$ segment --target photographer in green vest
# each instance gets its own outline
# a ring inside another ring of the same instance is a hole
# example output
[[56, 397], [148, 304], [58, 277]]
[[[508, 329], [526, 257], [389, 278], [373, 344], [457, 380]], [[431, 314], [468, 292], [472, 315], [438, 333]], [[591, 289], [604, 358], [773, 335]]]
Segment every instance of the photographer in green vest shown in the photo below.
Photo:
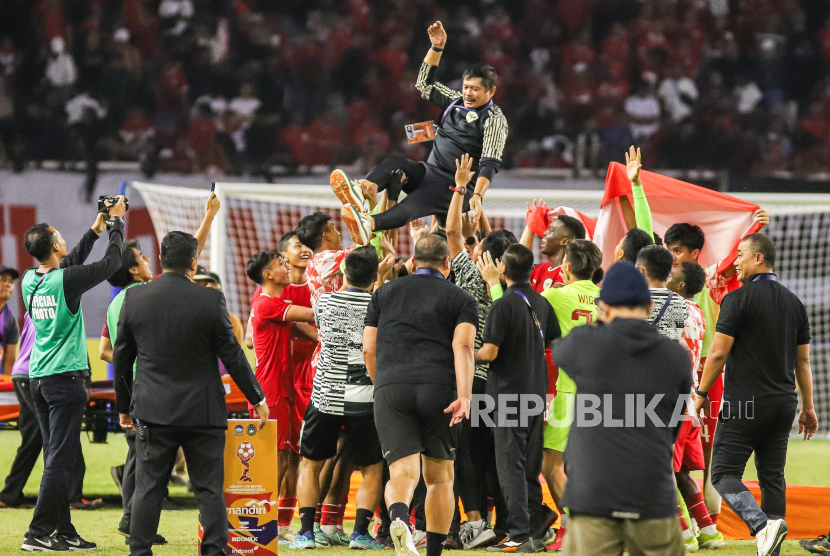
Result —
[[118, 196], [114, 204], [107, 202], [109, 242], [104, 258], [96, 262], [84, 265], [70, 257], [62, 234], [47, 224], [37, 224], [24, 233], [25, 250], [40, 262], [40, 267], [25, 272], [22, 281], [23, 300], [35, 328], [35, 341], [30, 360], [31, 389], [40, 424], [45, 460], [45, 465], [37, 503], [31, 523], [21, 548], [28, 551], [93, 550], [96, 545], [81, 538], [71, 523], [67, 486], [72, 469], [81, 453], [80, 434], [87, 397], [83, 379], [90, 374], [81, 301], [83, 294], [105, 280], [120, 268], [123, 231], [121, 219], [126, 211], [124, 196]]

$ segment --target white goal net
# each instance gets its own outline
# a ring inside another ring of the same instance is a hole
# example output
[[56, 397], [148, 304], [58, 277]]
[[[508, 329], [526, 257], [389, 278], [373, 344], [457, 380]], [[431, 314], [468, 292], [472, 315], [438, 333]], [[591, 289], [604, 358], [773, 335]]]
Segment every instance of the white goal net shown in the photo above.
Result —
[[[344, 246], [351, 245], [351, 240], [340, 216], [340, 205], [328, 186], [279, 184], [216, 183], [215, 190], [222, 204], [222, 210], [212, 226], [209, 240], [200, 257], [200, 263], [221, 276], [229, 310], [238, 315], [246, 316], [255, 286], [245, 275], [245, 264], [256, 251], [276, 248], [280, 237], [293, 229], [302, 217], [318, 211], [328, 213], [340, 230]], [[830, 195], [778, 194], [739, 194], [738, 196], [765, 208], [771, 215], [771, 223], [764, 231], [775, 240], [778, 251], [776, 270], [783, 284], [797, 294], [806, 306], [810, 319], [812, 337], [811, 352], [814, 381], [814, 395], [821, 436], [830, 437]], [[568, 206], [596, 219], [598, 215], [603, 192], [529, 189], [492, 189], [488, 191], [485, 211], [493, 229], [510, 229], [518, 238], [525, 227], [526, 204], [537, 198], [545, 200], [549, 207]], [[207, 190], [134, 182], [132, 186], [140, 193], [150, 213], [159, 240], [172, 229], [195, 233], [203, 218]], [[407, 226], [399, 230], [398, 256], [409, 257], [412, 251]]]

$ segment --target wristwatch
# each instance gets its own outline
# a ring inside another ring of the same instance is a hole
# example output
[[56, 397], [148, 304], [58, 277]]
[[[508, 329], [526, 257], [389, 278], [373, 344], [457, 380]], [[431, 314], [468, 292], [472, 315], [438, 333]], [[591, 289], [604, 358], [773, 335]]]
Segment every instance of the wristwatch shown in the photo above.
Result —
[[703, 398], [707, 398], [708, 396], [708, 392], [703, 392], [696, 388], [694, 391], [697, 396]]

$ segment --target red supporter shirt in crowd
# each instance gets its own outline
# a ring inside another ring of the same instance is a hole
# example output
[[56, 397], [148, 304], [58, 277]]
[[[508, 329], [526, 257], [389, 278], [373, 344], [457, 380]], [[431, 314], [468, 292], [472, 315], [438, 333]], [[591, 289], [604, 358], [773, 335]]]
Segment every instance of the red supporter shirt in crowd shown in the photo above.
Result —
[[252, 303], [251, 318], [253, 341], [256, 357], [256, 377], [262, 387], [269, 406], [275, 406], [278, 399], [284, 397], [293, 398], [294, 386], [294, 373], [289, 364], [289, 352], [288, 348], [291, 336], [291, 323], [285, 321], [286, 313], [292, 303], [284, 299], [271, 297], [258, 290]]
[[[290, 336], [290, 359], [294, 377], [294, 383], [296, 387], [309, 389], [313, 388], [314, 371], [312, 367], [312, 358], [315, 354], [318, 344], [310, 341]], [[288, 284], [280, 297], [293, 305], [311, 308], [311, 292], [307, 282], [300, 284]]]
[[531, 274], [530, 281], [532, 289], [540, 294], [546, 290], [551, 288], [555, 284], [559, 283], [564, 284], [561, 266], [553, 267], [552, 263], [541, 263], [536, 266]]

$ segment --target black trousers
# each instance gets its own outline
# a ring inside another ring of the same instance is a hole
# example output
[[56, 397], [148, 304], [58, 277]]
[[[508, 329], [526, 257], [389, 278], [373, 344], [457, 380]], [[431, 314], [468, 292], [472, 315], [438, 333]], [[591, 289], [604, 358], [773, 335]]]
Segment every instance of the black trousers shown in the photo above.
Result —
[[[490, 433], [486, 427], [472, 427], [470, 419], [466, 419], [461, 422], [455, 465], [456, 484], [465, 512], [478, 511], [486, 520], [487, 512], [487, 481], [488, 459], [492, 461], [493, 443]], [[476, 377], [473, 381], [473, 394], [484, 394], [486, 386], [486, 380]]]
[[[37, 413], [32, 396], [30, 380], [27, 375], [16, 375], [12, 381], [20, 409], [18, 423], [21, 436], [21, 444], [17, 451], [3, 488], [0, 492], [0, 502], [10, 506], [17, 506], [24, 503], [23, 490], [39, 457], [43, 444]], [[82, 501], [82, 490], [85, 471], [85, 463], [82, 452], [73, 470], [69, 486], [69, 499], [71, 503]]]
[[82, 456], [80, 437], [83, 415], [87, 400], [86, 388], [82, 377], [62, 375], [57, 375], [31, 380], [32, 400], [36, 408], [43, 442], [44, 458], [44, 469], [37, 502], [29, 529], [34, 536], [47, 536], [56, 533], [76, 537], [77, 533], [71, 522], [69, 502], [69, 484]]
[[[493, 429], [497, 473], [503, 496], [508, 510], [507, 531], [511, 539], [520, 542], [528, 539], [532, 532], [540, 530], [543, 522], [542, 504], [543, 498], [539, 477], [542, 466], [544, 416], [541, 414], [527, 417], [527, 426], [498, 426], [498, 412], [494, 412], [494, 421], [497, 426]], [[519, 421], [515, 412], [509, 419]]]
[[193, 490], [199, 504], [200, 518], [204, 533], [201, 546], [203, 556], [224, 556], [228, 538], [228, 524], [223, 490], [225, 430], [220, 428], [173, 427], [142, 423], [138, 427], [135, 443], [136, 461], [135, 481], [130, 528], [130, 556], [148, 556], [152, 554], [151, 546], [158, 529], [161, 507], [179, 447], [183, 449]]
[[[752, 535], [765, 528], [767, 519], [783, 519], [786, 511], [786, 485], [784, 473], [789, 435], [795, 418], [797, 400], [788, 397], [783, 400], [748, 405], [724, 402], [718, 420], [713, 446], [711, 470], [713, 485], [727, 504], [747, 525]], [[741, 481], [746, 464], [754, 451], [762, 503], [758, 505], [753, 496]]]
[[[445, 226], [446, 216], [453, 194], [449, 187], [455, 186], [454, 173], [430, 164], [412, 161], [397, 155], [385, 159], [366, 176], [367, 180], [377, 184], [379, 193], [389, 186], [392, 172], [401, 169], [409, 180], [403, 191], [408, 194], [405, 199], [387, 211], [374, 216], [375, 230], [385, 230], [396, 229], [417, 218], [434, 215], [438, 218], [441, 226]], [[468, 188], [464, 203], [464, 211], [469, 210], [469, 202], [474, 192], [474, 188]]]
[[122, 484], [122, 496], [123, 514], [122, 521], [129, 526], [131, 520], [132, 510], [132, 501], [136, 484], [135, 478], [136, 466], [136, 433], [133, 431], [126, 431], [125, 437], [128, 445], [128, 451], [124, 466], [121, 484]]
[[0, 502], [10, 506], [16, 506], [23, 503], [23, 489], [40, 454], [43, 444], [36, 411], [32, 397], [29, 377], [25, 375], [17, 375], [12, 381], [20, 409], [18, 422], [21, 436], [21, 443], [18, 449], [10, 471], [6, 478], [4, 487], [0, 495]]

